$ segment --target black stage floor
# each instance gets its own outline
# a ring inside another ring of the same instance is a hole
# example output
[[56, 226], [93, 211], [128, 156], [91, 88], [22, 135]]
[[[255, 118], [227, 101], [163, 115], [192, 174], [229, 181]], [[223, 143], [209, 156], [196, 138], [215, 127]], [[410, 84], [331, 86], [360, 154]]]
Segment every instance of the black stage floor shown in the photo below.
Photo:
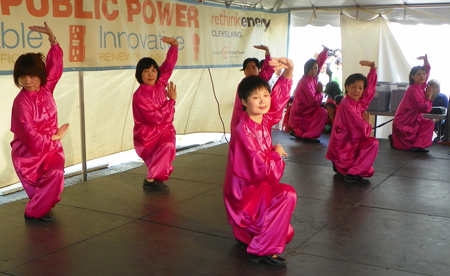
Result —
[[438, 144], [432, 146], [429, 153], [413, 153], [391, 149], [387, 140], [381, 139], [379, 153], [374, 165], [375, 173], [369, 185], [345, 183], [343, 177], [334, 174], [329, 161], [325, 157], [329, 136], [322, 135], [320, 144], [308, 144], [294, 140], [286, 132], [273, 132], [274, 143], [281, 143], [288, 154], [282, 182], [292, 185], [298, 193], [297, 206], [291, 221], [296, 233], [283, 254], [289, 260], [286, 267], [273, 267], [247, 262], [245, 248], [237, 243], [227, 222], [222, 195], [222, 187], [226, 166], [228, 143], [178, 156], [174, 163], [174, 171], [169, 182], [170, 193], [151, 193], [142, 189], [142, 181], [146, 174], [145, 166], [92, 180], [68, 187], [62, 192], [62, 201], [51, 211], [56, 221], [49, 223], [24, 221], [23, 215], [26, 199], [0, 205], [0, 275], [249, 275], [450, 275], [450, 147]]

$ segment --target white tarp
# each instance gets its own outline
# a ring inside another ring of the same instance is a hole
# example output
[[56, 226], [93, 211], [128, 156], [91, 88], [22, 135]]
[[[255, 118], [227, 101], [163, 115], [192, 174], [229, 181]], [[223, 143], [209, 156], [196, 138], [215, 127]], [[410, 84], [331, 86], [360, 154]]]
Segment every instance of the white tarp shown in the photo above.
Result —
[[[351, 74], [356, 73], [362, 73], [367, 75], [369, 68], [358, 65], [360, 60], [376, 61], [378, 81], [385, 82], [409, 82], [409, 73], [411, 68], [404, 56], [399, 46], [391, 32], [385, 19], [379, 16], [374, 20], [366, 22], [357, 21], [342, 14], [340, 24], [341, 28], [341, 32], [343, 67], [343, 81]], [[391, 123], [381, 128], [377, 132], [377, 137], [381, 137], [386, 138], [391, 132]], [[377, 124], [381, 124], [393, 118], [392, 117], [379, 117]]]
[[390, 30], [385, 20], [381, 16], [372, 21], [364, 22], [351, 19], [346, 16], [342, 15], [340, 24], [341, 28], [342, 57], [344, 61], [343, 72], [343, 81], [351, 74], [356, 73], [362, 73], [367, 74], [368, 69], [360, 66], [359, 63], [360, 60], [366, 60], [375, 61], [378, 69], [378, 81], [393, 82], [408, 82], [408, 76], [411, 68], [405, 58], [402, 52]]
[[[391, 8], [383, 8], [381, 3], [379, 8], [373, 9], [357, 8], [343, 9], [339, 8], [333, 9], [325, 9], [295, 10], [291, 12], [292, 17], [291, 21], [291, 25], [297, 27], [305, 26], [309, 24], [316, 26], [326, 26], [324, 25], [340, 26], [341, 21], [339, 16], [345, 15], [351, 18], [361, 21], [371, 20], [380, 15], [391, 22], [395, 22], [407, 25], [423, 24], [432, 25], [450, 24], [450, 6], [440, 6], [437, 4], [433, 7], [423, 8], [417, 7]], [[332, 0], [327, 3], [332, 5]], [[371, 3], [363, 3], [368, 5]]]

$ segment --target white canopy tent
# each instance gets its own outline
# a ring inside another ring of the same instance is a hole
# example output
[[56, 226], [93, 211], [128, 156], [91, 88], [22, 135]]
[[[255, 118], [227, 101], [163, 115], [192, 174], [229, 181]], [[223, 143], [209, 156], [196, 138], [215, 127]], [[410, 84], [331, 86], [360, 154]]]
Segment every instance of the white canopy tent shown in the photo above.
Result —
[[[425, 23], [430, 24], [447, 24], [450, 20], [450, 4], [443, 1], [401, 1], [347, 1], [262, 0], [224, 1], [204, 1], [225, 7], [236, 6], [252, 10], [290, 12], [290, 25], [295, 26], [305, 26], [309, 24], [316, 26], [332, 25], [342, 27], [342, 37], [350, 37], [345, 45], [343, 38], [342, 50], [345, 61], [343, 76], [362, 70], [357, 63], [360, 59], [368, 59], [377, 60], [381, 69], [383, 62], [389, 61], [389, 70], [379, 71], [380, 78], [386, 81], [401, 81], [400, 77], [408, 75], [400, 72], [409, 71], [408, 65], [387, 27], [385, 22], [396, 22], [407, 24]], [[65, 72], [55, 92], [55, 96], [58, 107], [60, 124], [67, 122], [71, 123], [69, 134], [62, 140], [66, 155], [66, 166], [78, 163], [83, 160], [80, 152], [85, 151], [88, 160], [119, 152], [133, 148], [132, 135], [133, 121], [131, 111], [131, 96], [137, 85], [134, 79], [134, 69], [98, 71], [84, 72], [82, 83], [84, 87], [86, 122], [86, 150], [82, 150], [82, 139], [79, 134], [82, 123], [78, 92], [80, 84], [78, 72]], [[236, 86], [242, 77], [239, 66], [234, 67], [214, 68], [201, 67], [180, 69], [175, 70], [172, 79], [177, 85], [179, 92], [174, 123], [178, 134], [201, 132], [221, 132], [223, 128], [221, 118], [217, 115], [219, 106], [225, 130], [229, 132], [229, 125]], [[11, 163], [9, 143], [12, 139], [12, 134], [9, 130], [10, 110], [15, 93], [8, 91], [19, 91], [13, 85], [11, 75], [0, 76], [0, 81], [5, 95], [0, 102], [0, 115], [4, 118], [0, 132], [1, 141], [0, 146], [0, 188], [18, 181]], [[287, 50], [282, 47], [271, 48], [273, 56], [287, 55]], [[249, 51], [248, 55], [263, 59], [263, 53]], [[262, 39], [259, 43], [271, 46], [271, 41]], [[296, 74], [301, 74], [302, 65], [297, 65]], [[284, 40], [287, 34], [279, 33]], [[365, 37], [364, 33], [372, 34]], [[191, 1], [198, 5], [198, 1]]]
[[291, 25], [296, 27], [305, 26], [309, 24], [316, 26], [323, 26], [327, 25], [340, 26], [340, 14], [344, 14], [352, 18], [360, 20], [370, 20], [381, 15], [391, 22], [396, 22], [404, 24], [420, 24], [418, 23], [433, 25], [450, 24], [450, 2], [441, 0], [337, 0], [333, 1], [325, 0], [237, 0], [239, 1], [206, 0], [209, 2], [221, 3], [227, 5], [232, 5], [249, 7], [275, 11], [291, 11]]

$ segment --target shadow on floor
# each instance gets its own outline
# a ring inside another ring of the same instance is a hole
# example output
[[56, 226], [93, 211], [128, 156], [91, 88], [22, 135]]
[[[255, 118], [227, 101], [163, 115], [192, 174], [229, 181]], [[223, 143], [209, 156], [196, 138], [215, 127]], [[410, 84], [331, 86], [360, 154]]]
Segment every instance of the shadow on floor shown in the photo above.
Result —
[[450, 147], [437, 144], [430, 147], [430, 153], [414, 153], [390, 149], [388, 140], [380, 140], [380, 150], [374, 165], [375, 173], [369, 185], [349, 184], [340, 176], [334, 174], [329, 161], [325, 159], [329, 136], [322, 135], [320, 144], [308, 144], [292, 139], [286, 132], [273, 132], [273, 143], [281, 143], [288, 154], [285, 171], [282, 182], [292, 185], [298, 193], [297, 206], [291, 221], [296, 233], [292, 241], [287, 246], [284, 254], [288, 260], [288, 266], [280, 268], [251, 263], [246, 260], [245, 248], [236, 243], [226, 217], [222, 194], [222, 186], [226, 167], [228, 143], [177, 156], [174, 165], [175, 170], [168, 182], [170, 193], [151, 193], [142, 189], [142, 181], [146, 174], [146, 166], [141, 166], [67, 187], [62, 194], [62, 200], [51, 212], [55, 219], [53, 223], [28, 222], [22, 218], [26, 199], [0, 205], [0, 275], [405, 275], [450, 275], [450, 199]]

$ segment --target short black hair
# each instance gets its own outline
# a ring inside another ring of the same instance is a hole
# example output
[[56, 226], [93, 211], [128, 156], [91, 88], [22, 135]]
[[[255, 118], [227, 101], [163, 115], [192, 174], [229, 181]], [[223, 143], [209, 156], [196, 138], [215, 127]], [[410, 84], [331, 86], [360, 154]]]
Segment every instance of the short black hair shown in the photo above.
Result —
[[304, 75], [308, 75], [309, 71], [313, 68], [314, 64], [318, 64], [316, 60], [314, 59], [310, 59], [305, 63], [304, 68]]
[[[346, 86], [351, 84], [357, 81], [362, 80], [364, 83], [364, 89], [368, 88], [367, 87], [367, 79], [365, 75], [358, 73], [356, 73], [351, 75], [346, 79], [345, 84], [344, 86], [347, 87]], [[347, 94], [347, 89], [346, 89], [345, 94]]]
[[27, 53], [21, 55], [16, 61], [14, 65], [13, 76], [14, 81], [15, 85], [19, 88], [23, 87], [19, 80], [20, 77], [27, 76], [35, 76], [39, 78], [41, 83], [40, 85], [44, 87], [47, 83], [47, 77], [45, 61], [46, 59], [43, 53]]
[[327, 83], [326, 86], [324, 93], [328, 95], [329, 98], [335, 98], [335, 96], [343, 94], [340, 88], [338, 83], [334, 81], [331, 81]]
[[146, 69], [148, 69], [153, 66], [157, 71], [158, 72], [156, 81], [158, 81], [160, 76], [160, 70], [159, 66], [154, 59], [153, 59], [149, 57], [144, 57], [137, 63], [136, 68], [135, 76], [137, 80], [140, 84], [143, 84], [142, 76], [142, 72]]
[[[245, 77], [240, 83], [238, 87], [238, 95], [241, 100], [244, 99], [245, 101], [249, 97], [252, 92], [259, 88], [266, 88], [270, 94], [271, 90], [270, 86], [267, 81], [262, 78], [258, 76], [248, 76], [250, 77]], [[245, 109], [245, 105], [243, 109], [244, 111]]]
[[411, 77], [414, 75], [420, 70], [427, 72], [426, 68], [423, 66], [416, 66], [412, 68], [409, 75], [409, 82], [411, 85], [415, 83], [414, 79]]
[[256, 58], [248, 58], [246, 59], [245, 59], [243, 63], [243, 68], [239, 71], [244, 71], [246, 67], [249, 62], [254, 62], [256, 66], [260, 69], [261, 69], [261, 66], [259, 60]]

